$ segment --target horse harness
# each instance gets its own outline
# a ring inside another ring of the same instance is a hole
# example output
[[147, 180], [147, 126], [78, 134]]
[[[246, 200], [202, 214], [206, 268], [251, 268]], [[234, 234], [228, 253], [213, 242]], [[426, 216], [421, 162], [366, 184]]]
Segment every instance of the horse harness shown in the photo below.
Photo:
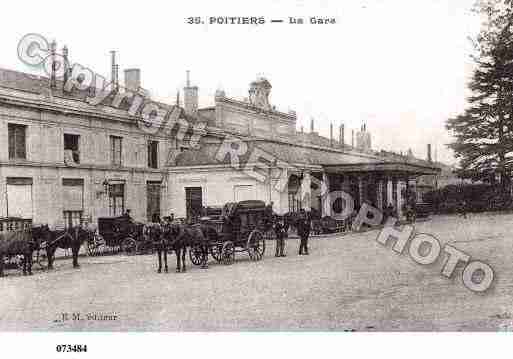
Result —
[[[55, 239], [49, 244], [50, 247], [54, 245], [56, 243], [63, 238], [67, 236], [68, 237], [72, 240], [74, 239], [72, 235], [70, 235], [68, 231], [66, 231], [61, 235], [59, 236]], [[77, 238], [78, 236], [78, 228], [75, 229], [75, 230], [77, 233]]]

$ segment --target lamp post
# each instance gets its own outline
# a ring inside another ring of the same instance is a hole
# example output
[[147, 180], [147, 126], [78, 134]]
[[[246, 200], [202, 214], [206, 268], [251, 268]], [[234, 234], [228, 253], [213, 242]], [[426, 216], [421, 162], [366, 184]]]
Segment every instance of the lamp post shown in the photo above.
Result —
[[102, 183], [102, 184], [104, 188], [104, 192], [107, 196], [108, 194], [109, 186], [109, 182], [105, 179]]

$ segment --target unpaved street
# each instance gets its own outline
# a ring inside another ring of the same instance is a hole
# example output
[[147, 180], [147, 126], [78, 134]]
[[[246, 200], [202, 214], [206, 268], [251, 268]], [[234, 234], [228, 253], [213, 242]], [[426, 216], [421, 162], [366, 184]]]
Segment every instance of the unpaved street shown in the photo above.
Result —
[[[265, 258], [259, 262], [250, 262], [245, 253], [238, 254], [235, 264], [227, 266], [211, 262], [209, 270], [189, 266], [187, 273], [174, 273], [175, 256], [170, 257], [170, 274], [157, 274], [155, 256], [126, 256], [80, 257], [81, 269], [72, 269], [71, 260], [57, 261], [56, 271], [48, 272], [37, 271], [32, 277], [24, 277], [13, 271], [5, 278], [0, 279], [0, 330], [95, 330], [358, 330], [510, 330], [513, 326], [513, 214], [479, 214], [467, 219], [452, 216], [438, 217], [416, 225], [417, 231], [434, 234], [443, 243], [450, 243], [474, 257], [488, 263], [494, 268], [496, 277], [491, 289], [484, 293], [476, 294], [465, 288], [461, 280], [461, 266], [450, 281], [440, 275], [443, 259], [428, 267], [414, 263], [406, 252], [402, 256], [376, 242], [377, 231], [358, 234], [324, 236], [310, 240], [311, 255], [297, 256], [297, 239], [287, 241], [287, 258], [274, 258], [274, 242], [268, 242]], [[59, 321], [63, 313], [80, 313], [80, 320]], [[86, 319], [89, 312], [105, 316], [116, 316], [115, 320]]]

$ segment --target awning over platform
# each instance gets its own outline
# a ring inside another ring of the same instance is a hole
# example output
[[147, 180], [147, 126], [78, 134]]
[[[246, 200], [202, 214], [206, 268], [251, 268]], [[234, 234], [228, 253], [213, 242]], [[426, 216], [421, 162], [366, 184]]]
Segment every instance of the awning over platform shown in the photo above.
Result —
[[440, 168], [408, 162], [377, 162], [373, 163], [342, 164], [330, 165], [323, 165], [324, 170], [329, 173], [352, 173], [385, 172], [389, 174], [418, 175], [435, 175], [441, 172]]

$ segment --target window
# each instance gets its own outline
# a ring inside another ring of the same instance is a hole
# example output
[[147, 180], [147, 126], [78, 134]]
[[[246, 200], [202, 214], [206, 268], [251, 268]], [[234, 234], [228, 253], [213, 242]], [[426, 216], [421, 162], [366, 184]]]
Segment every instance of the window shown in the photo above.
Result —
[[109, 200], [110, 216], [119, 216], [123, 214], [125, 209], [124, 192], [124, 183], [109, 183]]
[[66, 160], [71, 160], [76, 163], [80, 163], [79, 141], [80, 137], [79, 135], [68, 134], [64, 134], [64, 144], [65, 158], [65, 162], [69, 162]]
[[77, 178], [63, 178], [62, 180], [63, 212], [64, 224], [67, 229], [82, 224], [84, 195], [84, 183], [83, 179]]
[[158, 141], [154, 141], [150, 140], [149, 142], [148, 140], [148, 167], [153, 168], [158, 168]]
[[16, 177], [7, 177], [6, 181], [7, 207], [7, 217], [16, 217], [26, 219], [32, 218], [33, 212], [32, 185], [32, 178]]
[[122, 138], [120, 137], [114, 136], [110, 136], [111, 148], [111, 161], [112, 165], [117, 166], [121, 166], [122, 162], [121, 158], [122, 152]]
[[152, 221], [154, 215], [160, 216], [161, 191], [161, 182], [153, 181], [147, 181], [147, 217], [148, 221]]
[[8, 145], [9, 159], [26, 159], [26, 126], [24, 125], [12, 124], [8, 124]]

